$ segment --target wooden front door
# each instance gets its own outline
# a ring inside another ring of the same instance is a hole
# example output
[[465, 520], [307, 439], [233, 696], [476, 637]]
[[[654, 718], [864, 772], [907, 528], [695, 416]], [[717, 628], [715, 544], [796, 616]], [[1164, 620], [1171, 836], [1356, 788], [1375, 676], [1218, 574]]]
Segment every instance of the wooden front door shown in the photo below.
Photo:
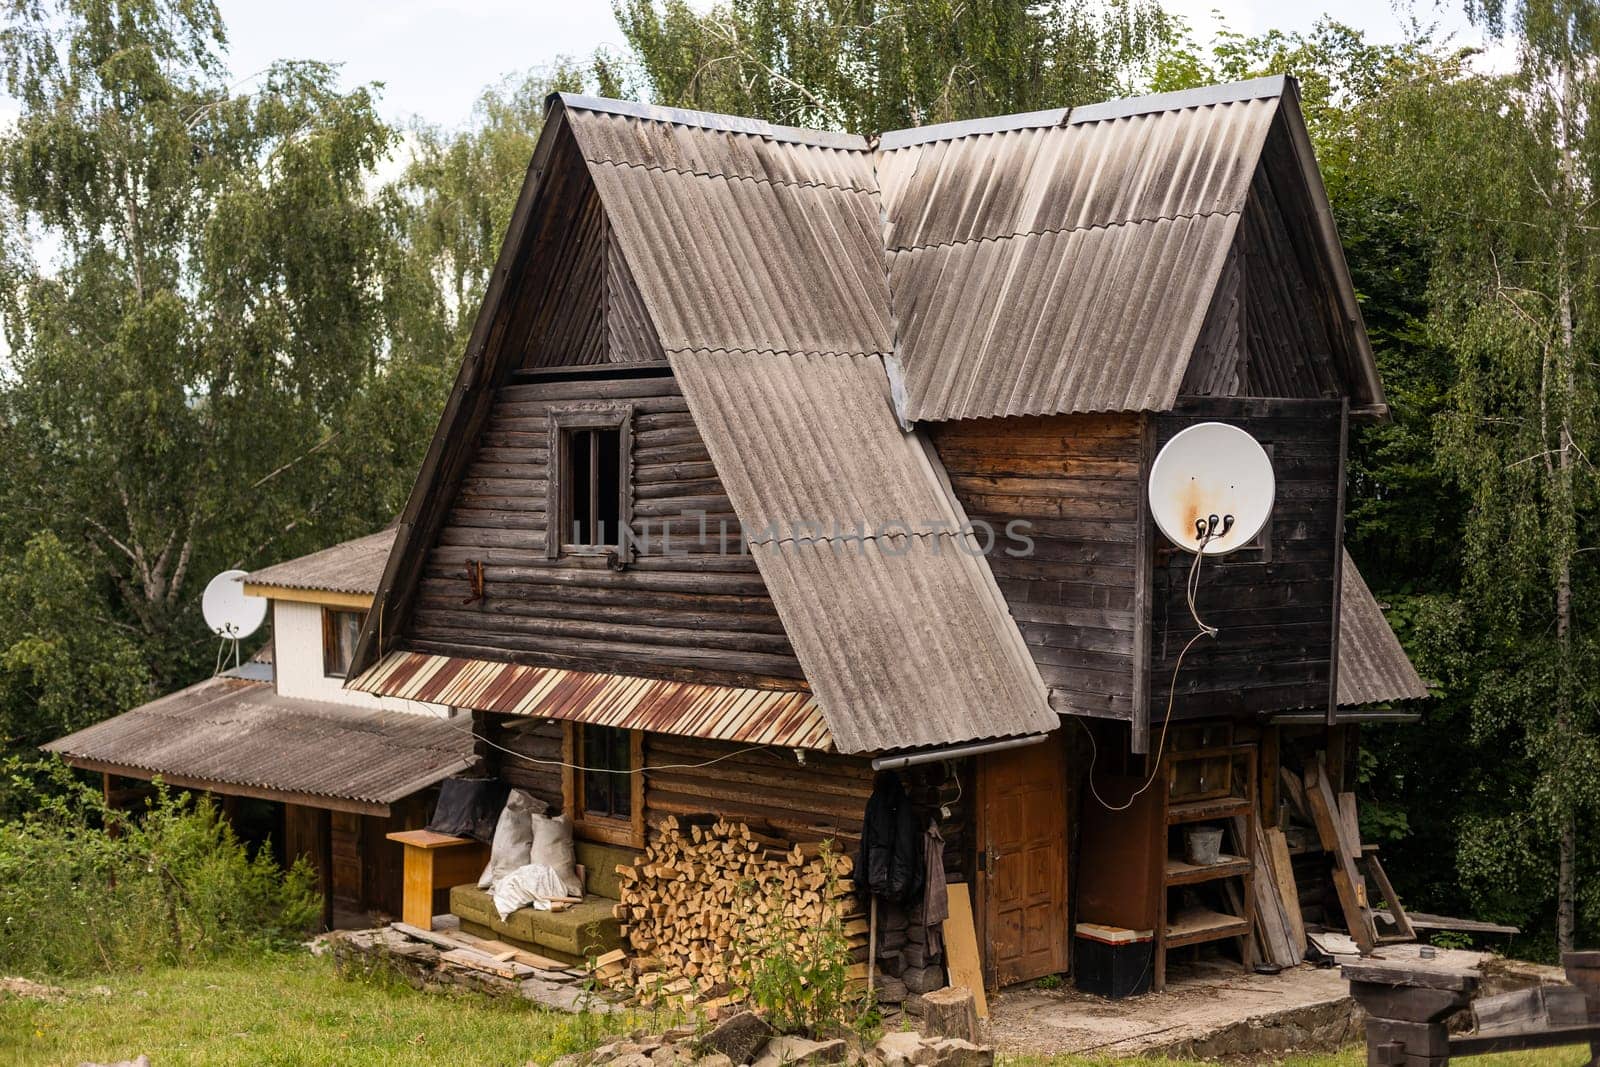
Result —
[[1067, 771], [1063, 742], [1058, 734], [1045, 742], [981, 756], [979, 783], [980, 801], [979, 824], [980, 876], [987, 974], [998, 987], [1065, 971], [1068, 965], [1069, 935], [1067, 927]]

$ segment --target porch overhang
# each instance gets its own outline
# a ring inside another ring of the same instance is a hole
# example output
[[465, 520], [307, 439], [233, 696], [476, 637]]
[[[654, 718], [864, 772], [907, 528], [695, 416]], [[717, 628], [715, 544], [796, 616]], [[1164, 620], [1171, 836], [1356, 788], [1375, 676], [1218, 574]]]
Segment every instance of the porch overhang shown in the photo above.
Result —
[[763, 689], [722, 686], [525, 665], [401, 650], [390, 653], [349, 682], [346, 687], [380, 695], [493, 713], [575, 722], [741, 743], [827, 751], [835, 746], [817, 700], [808, 689]]

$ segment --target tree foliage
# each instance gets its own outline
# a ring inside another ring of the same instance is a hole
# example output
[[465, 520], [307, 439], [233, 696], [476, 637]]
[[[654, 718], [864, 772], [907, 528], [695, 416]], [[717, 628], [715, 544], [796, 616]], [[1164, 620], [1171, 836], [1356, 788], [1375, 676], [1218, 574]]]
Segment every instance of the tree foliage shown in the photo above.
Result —
[[632, 86], [657, 103], [760, 117], [778, 123], [870, 134], [915, 125], [1069, 105], [1123, 96], [1145, 82], [1154, 59], [1173, 35], [1174, 25], [1154, 0], [1049, 0], [1043, 4], [1029, 0], [894, 0], [885, 4], [851, 0], [724, 0], [703, 11], [685, 0], [616, 0], [614, 11], [632, 52], [624, 61], [600, 62], [602, 82]]
[[266, 563], [376, 528], [393, 516], [413, 475], [418, 446], [438, 401], [436, 383], [388, 351], [380, 280], [390, 243], [387, 215], [368, 187], [374, 167], [396, 141], [367, 88], [339, 91], [335, 69], [318, 63], [279, 62], [243, 88], [229, 86], [222, 62], [223, 28], [214, 6], [192, 0], [17, 0], [0, 33], [0, 73], [23, 109], [17, 125], [0, 137], [0, 200], [10, 221], [5, 273], [15, 286], [1, 310], [11, 353], [0, 411], [0, 554], [18, 559], [35, 531], [49, 531], [85, 577], [83, 615], [125, 624], [159, 686], [189, 679], [206, 653], [195, 607], [203, 581], [224, 566]]

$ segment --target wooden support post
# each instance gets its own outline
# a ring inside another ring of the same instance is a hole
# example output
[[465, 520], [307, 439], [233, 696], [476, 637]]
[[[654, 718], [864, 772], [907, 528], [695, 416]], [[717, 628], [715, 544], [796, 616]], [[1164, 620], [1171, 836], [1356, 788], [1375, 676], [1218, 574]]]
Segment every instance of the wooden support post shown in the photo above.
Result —
[[1429, 970], [1362, 962], [1343, 966], [1342, 974], [1349, 982], [1352, 995], [1366, 1014], [1367, 1067], [1442, 1067], [1450, 1061], [1450, 1043], [1445, 1020], [1468, 1004], [1479, 983], [1476, 974]]
[[[1590, 1024], [1600, 1024], [1600, 952], [1594, 951], [1563, 952], [1561, 958], [1568, 982], [1582, 991], [1586, 998], [1588, 1020]], [[1590, 1042], [1590, 1067], [1600, 1067], [1600, 1040]]]

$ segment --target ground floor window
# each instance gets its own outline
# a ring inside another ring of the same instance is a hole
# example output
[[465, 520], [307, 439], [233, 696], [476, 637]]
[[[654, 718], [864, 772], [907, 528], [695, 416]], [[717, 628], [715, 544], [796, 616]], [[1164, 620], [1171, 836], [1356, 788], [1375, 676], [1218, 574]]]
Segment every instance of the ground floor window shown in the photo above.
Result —
[[569, 755], [563, 790], [566, 810], [571, 813], [579, 837], [613, 843], [643, 846], [643, 749], [641, 732], [590, 724], [567, 724], [564, 747]]

